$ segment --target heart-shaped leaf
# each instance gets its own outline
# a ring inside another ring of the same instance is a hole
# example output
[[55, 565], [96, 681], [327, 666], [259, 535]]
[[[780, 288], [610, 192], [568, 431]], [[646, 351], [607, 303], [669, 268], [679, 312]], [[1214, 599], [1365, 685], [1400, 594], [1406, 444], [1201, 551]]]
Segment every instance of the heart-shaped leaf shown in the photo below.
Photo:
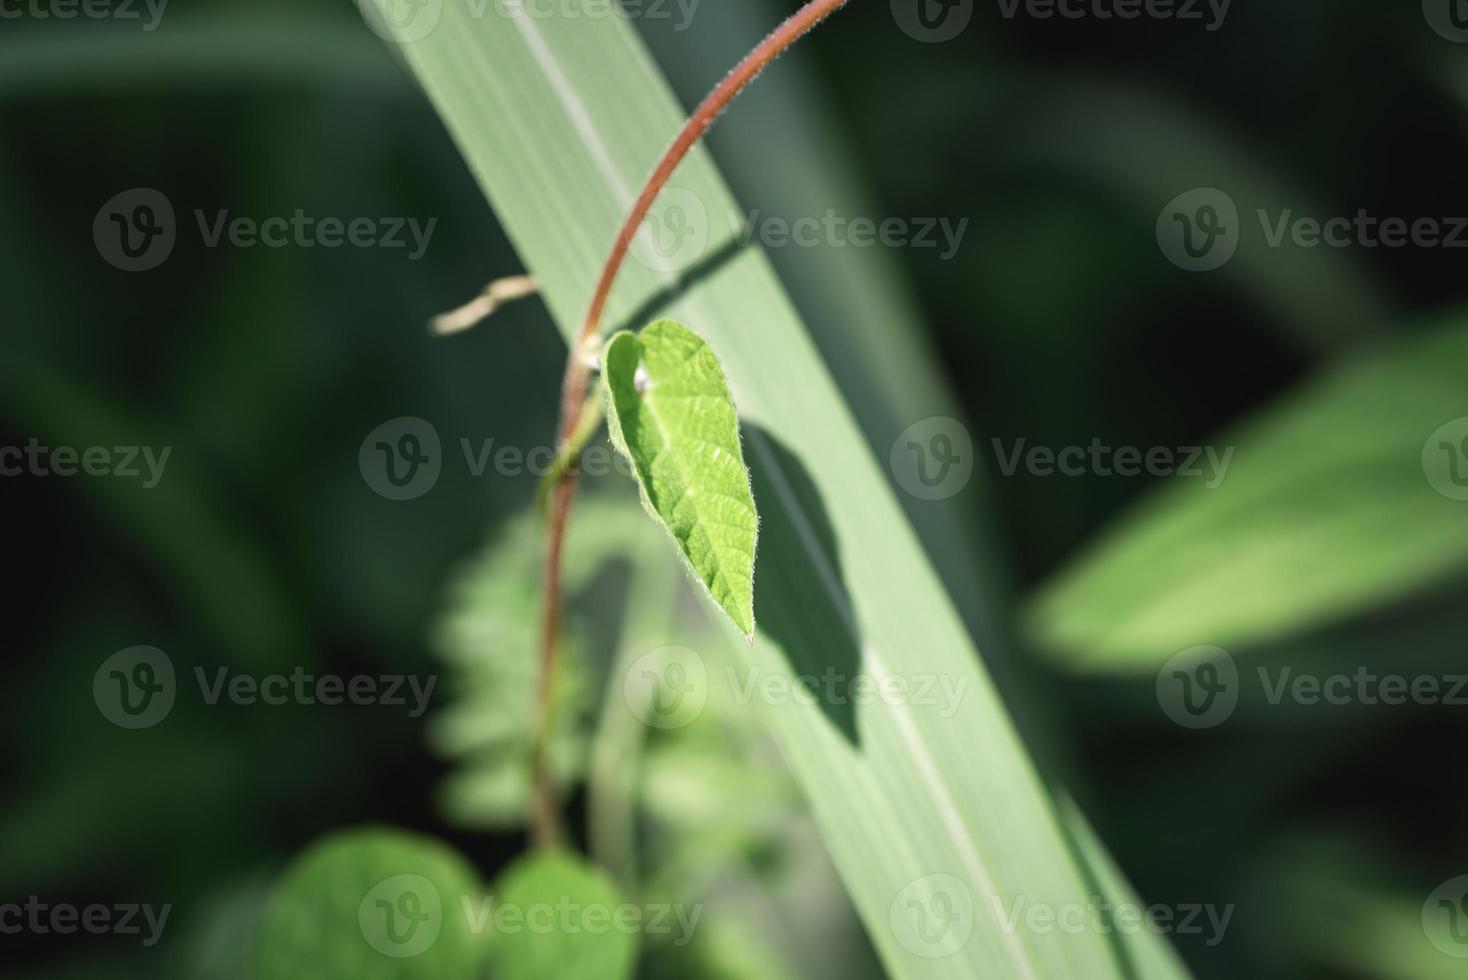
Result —
[[611, 440], [629, 458], [646, 510], [668, 530], [694, 574], [749, 642], [754, 634], [753, 581], [758, 519], [740, 441], [738, 419], [719, 360], [708, 344], [681, 324], [665, 319], [650, 324], [639, 334], [619, 332], [606, 343], [603, 359], [603, 382]]

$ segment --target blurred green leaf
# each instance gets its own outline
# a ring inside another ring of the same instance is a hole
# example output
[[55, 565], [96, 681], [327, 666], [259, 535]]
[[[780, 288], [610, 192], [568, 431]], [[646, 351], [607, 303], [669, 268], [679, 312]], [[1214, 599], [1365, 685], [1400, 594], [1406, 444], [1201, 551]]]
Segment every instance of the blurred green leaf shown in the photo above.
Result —
[[482, 966], [483, 943], [472, 929], [467, 911], [483, 892], [474, 869], [452, 849], [433, 839], [389, 829], [371, 828], [337, 833], [312, 846], [293, 863], [270, 903], [256, 945], [255, 980], [477, 980]]
[[605, 345], [602, 380], [606, 394], [608, 423], [615, 446], [631, 461], [644, 506], [653, 518], [668, 530], [693, 573], [735, 625], [752, 642], [754, 629], [753, 582], [758, 520], [739, 436], [738, 418], [718, 358], [706, 342], [684, 326], [664, 318], [636, 333], [620, 332]]
[[620, 980], [631, 976], [637, 953], [637, 933], [628, 927], [628, 911], [637, 907], [627, 904], [607, 875], [569, 853], [556, 851], [535, 853], [513, 864], [497, 879], [493, 893], [498, 910], [490, 942], [492, 974], [497, 980]]
[[1404, 872], [1401, 857], [1383, 850], [1370, 839], [1330, 834], [1280, 841], [1259, 898], [1270, 935], [1288, 966], [1298, 964], [1299, 974], [1307, 969], [1369, 980], [1459, 980], [1468, 974], [1468, 876], [1445, 871], [1436, 876], [1414, 880]]
[[1458, 318], [1441, 328], [1370, 348], [1318, 377], [1238, 429], [1221, 434], [1209, 448], [1221, 463], [1209, 477], [1175, 477], [1158, 487], [1042, 589], [1027, 609], [1029, 625], [1038, 642], [1077, 670], [1151, 670], [1180, 650], [1199, 645], [1231, 647], [1260, 644], [1401, 598], [1468, 567], [1468, 476], [1454, 470], [1468, 465], [1468, 401], [1462, 380], [1468, 373], [1468, 330]]

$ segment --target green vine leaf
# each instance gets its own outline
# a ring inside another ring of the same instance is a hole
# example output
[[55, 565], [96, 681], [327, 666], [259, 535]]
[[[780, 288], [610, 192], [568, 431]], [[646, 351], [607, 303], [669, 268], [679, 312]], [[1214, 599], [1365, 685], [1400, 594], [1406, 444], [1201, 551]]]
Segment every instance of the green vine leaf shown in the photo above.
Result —
[[681, 324], [663, 318], [635, 335], [626, 331], [615, 334], [604, 347], [602, 381], [612, 442], [630, 460], [646, 511], [669, 531], [691, 570], [750, 643], [754, 640], [753, 575], [759, 521], [741, 448], [737, 414], [719, 360], [707, 343]]

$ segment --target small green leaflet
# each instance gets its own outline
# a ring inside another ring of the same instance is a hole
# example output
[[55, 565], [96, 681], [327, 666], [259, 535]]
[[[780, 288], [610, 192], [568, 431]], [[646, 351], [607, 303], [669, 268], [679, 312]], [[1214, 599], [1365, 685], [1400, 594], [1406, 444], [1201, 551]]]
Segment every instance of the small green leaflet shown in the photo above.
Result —
[[612, 441], [631, 463], [645, 509], [669, 531], [694, 574], [750, 643], [754, 640], [753, 581], [758, 519], [740, 441], [738, 419], [720, 363], [710, 346], [683, 325], [663, 318], [636, 335], [623, 331], [609, 338], [603, 353], [603, 386]]

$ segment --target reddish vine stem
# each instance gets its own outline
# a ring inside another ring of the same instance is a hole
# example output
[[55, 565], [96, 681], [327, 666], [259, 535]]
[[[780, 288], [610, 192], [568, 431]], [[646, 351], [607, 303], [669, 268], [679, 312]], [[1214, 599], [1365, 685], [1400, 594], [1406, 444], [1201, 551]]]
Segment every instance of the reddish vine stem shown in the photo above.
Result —
[[[622, 224], [603, 267], [581, 326], [570, 348], [563, 381], [557, 443], [559, 452], [566, 452], [579, 423], [599, 337], [600, 322], [613, 285], [635, 235], [667, 181], [690, 150], [743, 88], [791, 45], [847, 2], [843, 0], [809, 0], [738, 63], [696, 108], [656, 166]], [[560, 603], [560, 571], [562, 547], [574, 497], [577, 467], [568, 465], [557, 478], [550, 501], [537, 687], [538, 711], [531, 758], [533, 782], [532, 829], [538, 846], [551, 846], [560, 840], [558, 811], [545, 756], [553, 696]]]

